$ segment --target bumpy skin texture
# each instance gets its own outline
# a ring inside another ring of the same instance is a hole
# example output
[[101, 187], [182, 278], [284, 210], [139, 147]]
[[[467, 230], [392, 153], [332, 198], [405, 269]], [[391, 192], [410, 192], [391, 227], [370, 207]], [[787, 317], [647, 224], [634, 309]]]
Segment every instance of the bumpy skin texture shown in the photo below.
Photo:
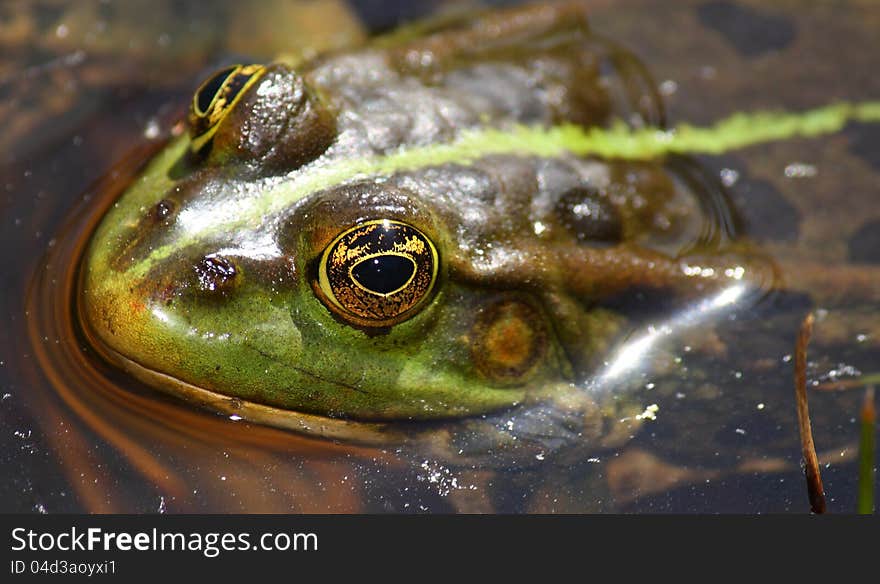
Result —
[[[249, 402], [287, 411], [358, 420], [430, 419], [468, 416], [547, 399], [557, 400], [593, 371], [628, 316], [613, 308], [634, 291], [688, 298], [724, 283], [721, 274], [739, 259], [722, 253], [730, 234], [705, 227], [718, 222], [693, 178], [673, 164], [605, 161], [567, 156], [544, 158], [528, 152], [498, 154], [473, 148], [437, 163], [437, 146], [454, 146], [465, 133], [523, 125], [545, 127], [561, 124], [606, 125], [619, 118], [637, 126], [663, 123], [653, 85], [629, 55], [590, 32], [577, 4], [519, 9], [401, 33], [356, 50], [323, 56], [294, 69], [274, 63], [221, 124], [207, 153], [191, 154], [185, 136], [168, 145], [113, 207], [95, 233], [84, 262], [80, 310], [86, 330], [105, 355], [160, 388], [231, 410]], [[414, 226], [434, 242], [439, 258], [437, 281], [418, 312], [391, 327], [364, 327], [332, 309], [315, 284], [322, 252], [338, 235], [360, 222], [390, 219]], [[686, 263], [713, 267], [696, 278]]]

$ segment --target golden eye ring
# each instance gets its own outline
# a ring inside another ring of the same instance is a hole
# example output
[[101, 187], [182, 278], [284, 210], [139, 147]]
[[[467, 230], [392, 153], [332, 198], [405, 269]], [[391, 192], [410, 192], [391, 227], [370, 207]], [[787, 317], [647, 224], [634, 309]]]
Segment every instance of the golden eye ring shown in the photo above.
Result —
[[198, 152], [210, 141], [222, 121], [251, 86], [259, 80], [266, 71], [266, 67], [258, 64], [235, 65], [219, 70], [203, 82], [193, 95], [188, 118], [191, 140], [191, 148], [193, 152]]
[[387, 327], [405, 320], [418, 312], [430, 296], [437, 278], [439, 263], [439, 257], [435, 246], [425, 234], [409, 224], [389, 219], [368, 221], [355, 225], [338, 236], [326, 247], [320, 258], [316, 290], [326, 306], [344, 319], [356, 325], [372, 327]]

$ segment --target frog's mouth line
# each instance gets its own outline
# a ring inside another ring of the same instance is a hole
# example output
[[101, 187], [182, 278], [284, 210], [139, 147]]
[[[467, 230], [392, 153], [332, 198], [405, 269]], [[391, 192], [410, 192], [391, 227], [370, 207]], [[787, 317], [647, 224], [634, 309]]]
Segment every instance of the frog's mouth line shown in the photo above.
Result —
[[365, 422], [347, 419], [339, 419], [288, 410], [221, 394], [189, 383], [149, 368], [123, 355], [86, 333], [93, 345], [105, 359], [115, 364], [149, 386], [207, 409], [212, 412], [237, 416], [246, 421], [282, 428], [310, 436], [369, 446], [404, 444], [412, 438], [400, 429], [396, 429], [393, 422]]
[[[221, 394], [186, 382], [143, 365], [112, 348], [96, 335], [85, 318], [78, 314], [79, 331], [88, 343], [101, 358], [119, 367], [150, 387], [197, 405], [215, 413], [227, 414], [247, 421], [290, 430], [305, 435], [369, 446], [404, 444], [412, 438], [391, 422], [366, 422], [347, 419], [340, 419], [288, 410]], [[79, 279], [84, 275], [80, 269]]]

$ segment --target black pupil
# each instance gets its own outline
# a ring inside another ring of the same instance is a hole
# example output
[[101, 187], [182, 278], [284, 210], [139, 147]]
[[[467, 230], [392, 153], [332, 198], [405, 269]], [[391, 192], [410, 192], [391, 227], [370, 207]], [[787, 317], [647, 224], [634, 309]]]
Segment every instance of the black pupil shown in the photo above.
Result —
[[206, 113], [214, 97], [222, 87], [226, 80], [233, 72], [236, 68], [232, 67], [227, 69], [219, 71], [211, 78], [203, 84], [198, 94], [197, 101], [200, 112]]
[[380, 255], [363, 261], [352, 268], [352, 275], [360, 285], [368, 290], [378, 294], [388, 294], [397, 290], [404, 286], [412, 277], [416, 267], [413, 261], [405, 257], [396, 255]]

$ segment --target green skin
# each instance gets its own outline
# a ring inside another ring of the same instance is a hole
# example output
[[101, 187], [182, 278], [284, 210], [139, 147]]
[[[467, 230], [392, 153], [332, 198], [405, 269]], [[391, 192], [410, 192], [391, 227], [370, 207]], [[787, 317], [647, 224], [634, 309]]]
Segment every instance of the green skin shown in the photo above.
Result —
[[[80, 311], [87, 333], [104, 355], [156, 387], [215, 408], [267, 423], [349, 437], [352, 432], [325, 431], [333, 419], [373, 422], [458, 418], [548, 401], [574, 403], [579, 412], [603, 407], [576, 390], [632, 323], [612, 302], [635, 290], [689, 300], [739, 282], [765, 279], [763, 262], [729, 229], [701, 229], [729, 213], [723, 198], [694, 181], [663, 153], [711, 150], [728, 138], [731, 147], [743, 145], [741, 123], [703, 135], [694, 128], [674, 137], [656, 134], [663, 115], [649, 80], [628, 54], [590, 32], [579, 8], [557, 4], [550, 8], [525, 8], [398, 34], [361, 48], [290, 67], [275, 63], [242, 97], [218, 127], [208, 154], [191, 154], [189, 137], [176, 137], [119, 199], [96, 230], [84, 260]], [[362, 327], [332, 309], [315, 288], [317, 261], [333, 239], [354, 225], [377, 218], [407, 222], [429, 236], [441, 257], [437, 279], [429, 296], [405, 320], [383, 328]], [[574, 189], [586, 186], [616, 213], [618, 233], [612, 242], [591, 240], [596, 231], [583, 216], [575, 226], [560, 202]], [[877, 108], [843, 109], [814, 113], [838, 122], [877, 114]], [[804, 116], [757, 140], [817, 131]], [[205, 257], [221, 258], [236, 269], [232, 278], [205, 273]], [[519, 306], [530, 317], [512, 322], [498, 306]], [[512, 350], [491, 343], [499, 338], [514, 338]], [[516, 351], [517, 339], [527, 339], [526, 358]], [[720, 201], [721, 211], [708, 212], [705, 201]], [[514, 361], [506, 371], [491, 363]], [[785, 119], [766, 119], [765, 129]]]

